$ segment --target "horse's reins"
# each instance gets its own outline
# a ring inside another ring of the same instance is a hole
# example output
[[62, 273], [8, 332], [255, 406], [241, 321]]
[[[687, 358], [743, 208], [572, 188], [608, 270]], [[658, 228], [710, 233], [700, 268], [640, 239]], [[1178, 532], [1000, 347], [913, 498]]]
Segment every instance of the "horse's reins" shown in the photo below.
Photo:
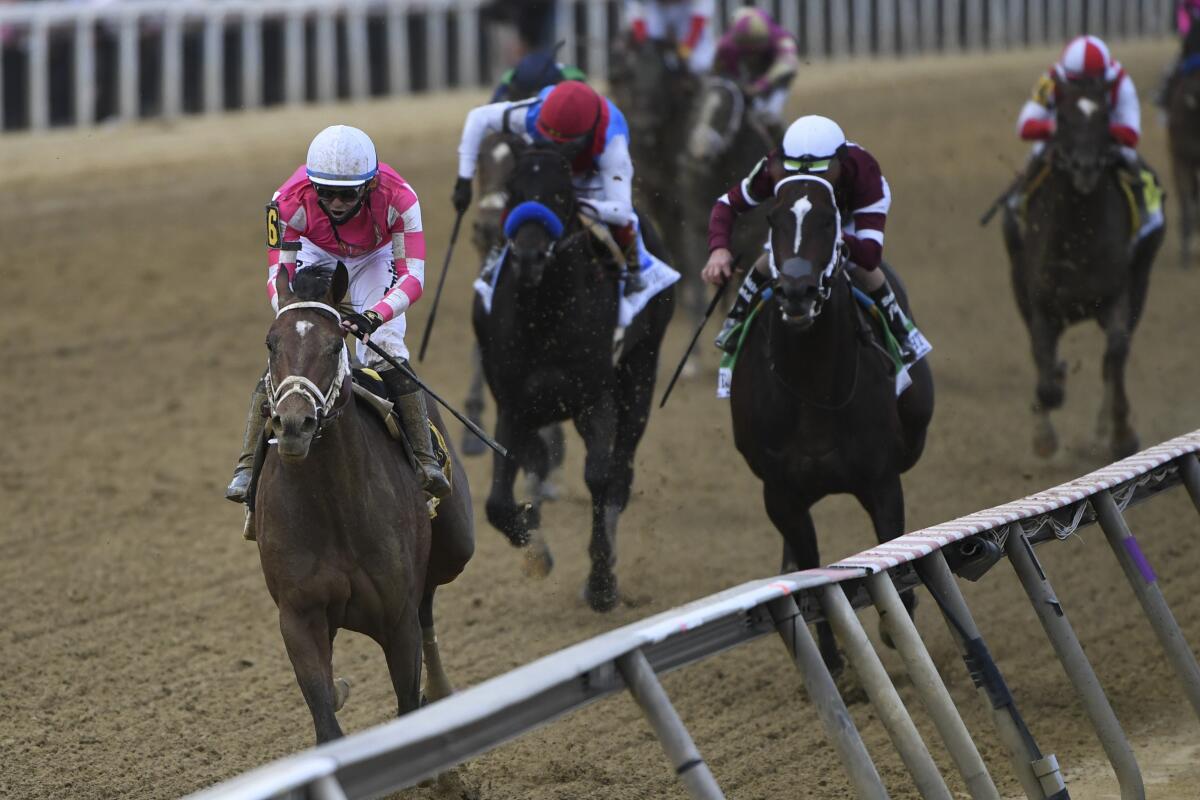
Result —
[[[288, 397], [296, 393], [312, 404], [318, 421], [318, 433], [323, 422], [335, 417], [337, 413], [332, 413], [350, 369], [347, 349], [343, 340], [337, 371], [331, 382], [330, 388], [323, 392], [316, 384], [306, 377], [298, 375], [289, 375], [275, 385], [269, 361], [266, 378], [269, 409], [273, 418], [279, 404]], [[324, 303], [313, 301], [305, 301], [290, 304], [280, 308], [276, 314], [276, 319], [287, 311], [313, 308], [328, 312], [340, 323], [342, 318], [340, 313], [333, 307]]]

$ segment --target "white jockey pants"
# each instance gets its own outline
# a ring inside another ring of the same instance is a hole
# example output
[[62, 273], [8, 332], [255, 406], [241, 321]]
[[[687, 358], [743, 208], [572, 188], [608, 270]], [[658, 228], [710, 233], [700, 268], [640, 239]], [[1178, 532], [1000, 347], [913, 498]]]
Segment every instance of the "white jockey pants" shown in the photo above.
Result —
[[[634, 3], [632, 13], [637, 14], [645, 20], [648, 38], [655, 40], [671, 41], [678, 43], [685, 41], [690, 32], [693, 13], [693, 2], [664, 2], [653, 0], [646, 0], [646, 2]], [[707, 73], [711, 68], [716, 54], [716, 42], [713, 32], [713, 17], [709, 17], [699, 39], [688, 60], [689, 70], [694, 74]]]
[[[308, 239], [301, 237], [302, 247], [297, 258], [297, 271], [310, 267], [323, 265], [334, 266], [340, 260], [349, 271], [349, 288], [341, 306], [344, 311], [348, 307], [360, 313], [374, 306], [395, 283], [396, 275], [390, 242], [377, 250], [359, 257], [341, 258], [313, 245]], [[406, 317], [402, 313], [385, 323], [370, 336], [371, 340], [393, 358], [407, 360], [410, 356], [404, 340], [406, 329]], [[374, 368], [382, 367], [386, 362], [361, 342], [357, 342], [357, 358], [363, 365]]]

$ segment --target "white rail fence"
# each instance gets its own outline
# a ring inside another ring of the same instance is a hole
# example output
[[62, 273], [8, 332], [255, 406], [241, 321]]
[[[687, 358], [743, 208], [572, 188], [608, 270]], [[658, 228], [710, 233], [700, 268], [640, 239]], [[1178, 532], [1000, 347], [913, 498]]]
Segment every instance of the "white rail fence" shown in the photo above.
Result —
[[[503, 56], [484, 14], [485, 0], [127, 0], [95, 7], [54, 0], [0, 5], [0, 131], [67, 125], [87, 127], [101, 121], [159, 117], [371, 97], [486, 85], [497, 77]], [[1000, 49], [1052, 43], [1084, 30], [1115, 38], [1163, 34], [1173, 26], [1172, 0], [758, 0], [798, 37], [808, 59]], [[621, 3], [614, 0], [556, 0], [551, 28], [566, 45], [562, 55], [598, 77], [606, 74], [609, 42], [621, 29]], [[740, 0], [718, 0], [718, 31]]]
[[825, 568], [751, 582], [588, 640], [471, 688], [395, 721], [280, 760], [191, 796], [196, 800], [265, 800], [269, 798], [364, 798], [406, 787], [619, 690], [628, 688], [644, 711], [673, 768], [692, 798], [724, 797], [656, 676], [776, 631], [800, 671], [815, 708], [860, 798], [884, 798], [888, 796], [806, 624], [827, 618], [923, 798], [951, 798], [948, 789], [853, 609], [873, 604], [884, 620], [918, 695], [972, 797], [999, 800], [996, 788], [899, 596], [923, 582], [943, 614], [981, 697], [993, 713], [995, 736], [1008, 750], [1011, 766], [1027, 797], [1037, 800], [1068, 798], [1055, 756], [1043, 753], [1024, 723], [953, 576], [976, 579], [1007, 554], [1116, 772], [1123, 800], [1145, 798], [1143, 783], [1129, 744], [1033, 548], [1098, 521], [1195, 713], [1200, 716], [1200, 670], [1158, 587], [1155, 574], [1124, 519], [1123, 509], [1182, 483], [1200, 512], [1200, 429], [1045, 492], [906, 535]]

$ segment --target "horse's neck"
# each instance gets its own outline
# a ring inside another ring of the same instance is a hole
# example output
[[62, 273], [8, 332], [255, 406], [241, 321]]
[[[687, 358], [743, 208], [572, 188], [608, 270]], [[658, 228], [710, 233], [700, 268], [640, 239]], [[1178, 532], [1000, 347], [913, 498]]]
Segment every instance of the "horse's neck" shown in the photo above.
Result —
[[829, 298], [811, 328], [806, 331], [791, 330], [778, 313], [771, 313], [770, 349], [774, 367], [792, 385], [803, 388], [806, 396], [818, 404], [844, 397], [851, 389], [857, 371], [858, 325], [852, 295], [844, 278], [838, 278]]

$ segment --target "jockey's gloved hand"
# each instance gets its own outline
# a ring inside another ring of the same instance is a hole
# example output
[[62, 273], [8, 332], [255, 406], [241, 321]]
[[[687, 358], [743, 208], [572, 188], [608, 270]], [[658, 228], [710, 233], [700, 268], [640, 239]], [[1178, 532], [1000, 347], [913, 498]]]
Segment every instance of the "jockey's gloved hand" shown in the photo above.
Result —
[[457, 177], [452, 196], [453, 205], [457, 212], [463, 213], [469, 208], [472, 198], [472, 180], [469, 178]]
[[343, 315], [342, 328], [354, 334], [359, 338], [371, 334], [383, 324], [383, 319], [378, 313], [372, 310], [368, 310], [361, 313], [351, 312]]

